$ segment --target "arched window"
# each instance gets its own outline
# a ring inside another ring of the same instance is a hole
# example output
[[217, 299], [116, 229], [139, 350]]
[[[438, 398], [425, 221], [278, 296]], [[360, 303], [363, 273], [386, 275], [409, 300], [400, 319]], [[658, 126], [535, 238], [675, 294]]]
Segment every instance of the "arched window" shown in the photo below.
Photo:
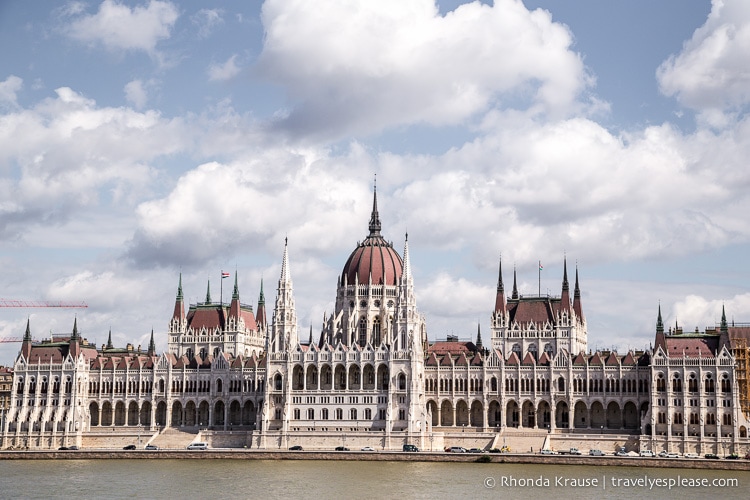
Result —
[[405, 374], [401, 373], [398, 378], [398, 384], [399, 390], [406, 390], [406, 378]]
[[277, 373], [274, 378], [274, 382], [275, 390], [282, 390], [282, 378], [281, 374]]
[[358, 333], [359, 338], [358, 342], [361, 347], [365, 347], [367, 340], [367, 320], [363, 317], [359, 320]]
[[379, 317], [375, 317], [373, 321], [373, 332], [372, 336], [374, 341], [372, 342], [374, 346], [379, 346], [381, 342], [381, 325]]

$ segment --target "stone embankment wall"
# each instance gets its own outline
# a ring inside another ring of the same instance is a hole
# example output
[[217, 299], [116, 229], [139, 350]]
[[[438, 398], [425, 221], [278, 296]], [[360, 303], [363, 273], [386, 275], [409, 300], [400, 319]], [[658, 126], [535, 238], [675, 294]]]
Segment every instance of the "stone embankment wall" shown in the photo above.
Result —
[[487, 454], [441, 453], [366, 452], [270, 451], [252, 450], [211, 449], [204, 451], [170, 450], [166, 451], [120, 450], [37, 451], [0, 451], [0, 460], [59, 459], [232, 459], [259, 460], [338, 460], [381, 461], [459, 462], [514, 463], [525, 463], [559, 465], [584, 465], [698, 469], [737, 470], [750, 471], [750, 460], [665, 459], [632, 457], [550, 456], [526, 454]]

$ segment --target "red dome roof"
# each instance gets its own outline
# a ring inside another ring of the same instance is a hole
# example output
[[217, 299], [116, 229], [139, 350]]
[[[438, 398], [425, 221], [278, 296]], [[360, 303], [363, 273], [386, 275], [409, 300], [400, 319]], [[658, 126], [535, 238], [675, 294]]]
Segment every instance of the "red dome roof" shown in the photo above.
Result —
[[373, 209], [369, 225], [370, 234], [352, 253], [344, 266], [341, 279], [346, 281], [348, 285], [353, 285], [356, 279], [360, 284], [367, 284], [371, 279], [372, 284], [397, 285], [403, 270], [403, 262], [401, 257], [391, 244], [386, 241], [380, 234], [381, 226], [377, 209], [377, 199], [375, 191], [373, 201]]
[[348, 285], [355, 284], [355, 278], [361, 284], [367, 284], [371, 280], [373, 284], [397, 285], [402, 275], [403, 265], [401, 257], [391, 244], [379, 236], [370, 236], [355, 249], [347, 260], [342, 273], [342, 280], [346, 279]]

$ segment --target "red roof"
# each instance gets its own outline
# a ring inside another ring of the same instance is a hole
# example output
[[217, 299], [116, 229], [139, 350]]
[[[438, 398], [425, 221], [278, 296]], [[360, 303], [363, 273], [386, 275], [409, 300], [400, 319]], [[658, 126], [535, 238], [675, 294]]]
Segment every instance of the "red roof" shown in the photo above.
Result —
[[719, 336], [709, 335], [694, 336], [686, 335], [672, 335], [665, 337], [666, 347], [667, 354], [671, 357], [682, 356], [684, 355], [693, 357], [702, 356], [711, 357], [716, 355], [719, 347]]
[[394, 248], [385, 239], [378, 235], [371, 235], [358, 245], [349, 257], [344, 266], [342, 273], [342, 280], [346, 279], [347, 285], [353, 285], [356, 279], [360, 284], [366, 284], [371, 280], [373, 284], [397, 285], [402, 275], [403, 267], [402, 258]]
[[439, 341], [438, 341], [428, 346], [427, 353], [435, 353], [439, 355], [445, 354], [458, 355], [462, 353], [472, 353], [477, 350], [475, 345], [471, 342], [440, 341]]

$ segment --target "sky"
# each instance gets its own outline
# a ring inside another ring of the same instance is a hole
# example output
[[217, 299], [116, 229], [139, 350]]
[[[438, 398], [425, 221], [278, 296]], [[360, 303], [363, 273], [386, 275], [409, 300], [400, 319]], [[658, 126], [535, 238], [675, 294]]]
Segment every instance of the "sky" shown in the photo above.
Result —
[[[426, 317], [429, 339], [475, 338], [478, 324], [487, 343], [500, 259], [507, 289], [516, 269], [520, 294], [560, 295], [564, 258], [571, 278], [578, 269], [590, 349], [644, 349], [653, 342], [658, 307], [667, 323], [691, 331], [717, 325], [723, 306], [730, 321], [750, 323], [750, 118], [750, 4], [743, 0], [522, 1], [396, 0], [353, 2], [348, 0], [184, 1], [4, 1], [0, 6], [0, 110], [0, 297], [7, 300], [87, 302], [87, 309], [0, 308], [0, 337], [21, 337], [28, 319], [35, 339], [70, 333], [75, 318], [82, 335], [99, 346], [111, 331], [114, 344], [147, 346], [151, 330], [162, 351], [181, 273], [186, 301], [203, 301], [210, 282], [212, 300], [230, 297], [235, 272], [242, 302], [256, 305], [262, 279], [268, 303], [274, 300], [286, 237], [301, 332], [319, 332], [324, 314], [333, 310], [337, 276], [357, 243], [366, 237], [375, 181], [383, 235], [401, 252], [407, 231], [418, 306]], [[21, 344], [0, 342], [0, 364], [12, 364]], [[233, 275], [222, 283], [221, 270]]]

